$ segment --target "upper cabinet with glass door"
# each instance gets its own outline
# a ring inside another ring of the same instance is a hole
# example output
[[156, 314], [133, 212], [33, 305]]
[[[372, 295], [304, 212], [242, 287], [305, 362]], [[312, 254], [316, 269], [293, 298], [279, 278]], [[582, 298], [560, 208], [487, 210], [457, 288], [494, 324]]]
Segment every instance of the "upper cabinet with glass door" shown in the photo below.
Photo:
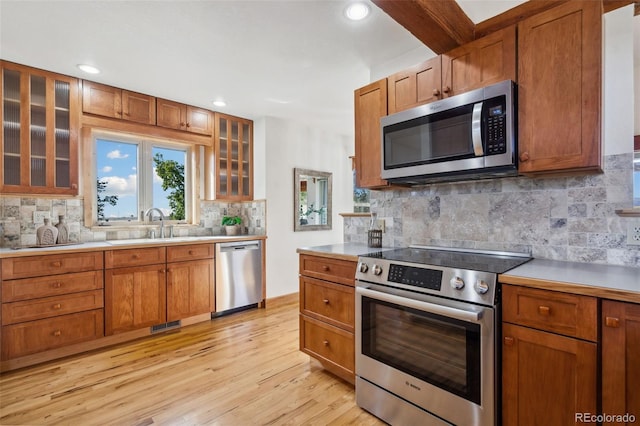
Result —
[[253, 122], [250, 120], [223, 114], [215, 112], [215, 141], [216, 181], [215, 185], [216, 193], [216, 199], [225, 200], [253, 200]]
[[78, 100], [78, 80], [71, 78], [3, 61], [1, 65], [2, 75], [1, 93], [2, 103], [1, 125], [3, 134], [1, 144], [2, 160], [0, 164], [0, 193], [45, 194], [61, 194], [78, 195], [77, 150], [77, 133], [79, 125]]

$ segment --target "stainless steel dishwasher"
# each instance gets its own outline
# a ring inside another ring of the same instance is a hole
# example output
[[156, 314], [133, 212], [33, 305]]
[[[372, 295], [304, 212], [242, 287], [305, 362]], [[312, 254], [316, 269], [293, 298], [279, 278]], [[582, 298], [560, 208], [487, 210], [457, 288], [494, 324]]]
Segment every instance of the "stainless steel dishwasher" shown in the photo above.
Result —
[[216, 244], [215, 255], [216, 266], [215, 271], [216, 281], [215, 279], [216, 297], [215, 302], [216, 312], [211, 316], [217, 316], [256, 306], [262, 299], [262, 240], [252, 240]]

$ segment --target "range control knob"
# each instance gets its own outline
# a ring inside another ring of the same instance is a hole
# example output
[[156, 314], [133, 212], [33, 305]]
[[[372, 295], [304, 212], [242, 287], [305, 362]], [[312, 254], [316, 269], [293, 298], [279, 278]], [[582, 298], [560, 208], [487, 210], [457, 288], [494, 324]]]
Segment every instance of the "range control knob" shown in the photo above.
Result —
[[484, 280], [478, 279], [476, 282], [474, 287], [476, 292], [479, 294], [485, 294], [489, 290], [489, 286]]
[[358, 267], [359, 272], [364, 273], [366, 273], [367, 272], [369, 268], [367, 264], [363, 262], [361, 262]]
[[376, 264], [375, 263], [372, 267], [372, 273], [373, 271], [374, 275], [378, 275], [377, 276], [382, 274], [382, 267]]
[[465, 283], [463, 279], [461, 277], [455, 276], [450, 281], [451, 286], [455, 289], [457, 290], [461, 290], [465, 285]]

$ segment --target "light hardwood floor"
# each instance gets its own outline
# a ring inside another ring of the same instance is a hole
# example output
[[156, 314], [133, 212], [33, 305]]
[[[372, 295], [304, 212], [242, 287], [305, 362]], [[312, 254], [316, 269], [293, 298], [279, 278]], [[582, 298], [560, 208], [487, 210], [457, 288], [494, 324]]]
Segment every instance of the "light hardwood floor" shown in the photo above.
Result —
[[298, 350], [298, 296], [290, 295], [267, 304], [267, 309], [253, 309], [125, 344], [0, 375], [0, 425], [66, 424], [71, 425], [323, 425], [331, 424], [378, 425], [385, 424], [355, 405], [354, 387], [323, 370], [317, 362]]

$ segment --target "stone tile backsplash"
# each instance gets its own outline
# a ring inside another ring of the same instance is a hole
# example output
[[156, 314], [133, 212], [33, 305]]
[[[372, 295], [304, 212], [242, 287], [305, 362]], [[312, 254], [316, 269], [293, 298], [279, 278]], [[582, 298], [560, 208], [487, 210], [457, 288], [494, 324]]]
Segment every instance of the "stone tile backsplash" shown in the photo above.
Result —
[[[455, 183], [426, 185], [417, 187], [371, 192], [371, 211], [378, 213], [378, 218], [385, 220], [384, 246], [399, 247], [415, 244], [527, 252], [538, 258], [594, 263], [629, 265], [640, 267], [640, 246], [626, 244], [627, 225], [632, 221], [640, 222], [640, 218], [621, 217], [614, 211], [632, 207], [633, 181], [633, 154], [619, 154], [605, 157], [604, 173], [547, 178], [518, 177]], [[344, 241], [366, 243], [369, 217], [344, 217]]]
[[[144, 238], [149, 235], [149, 226], [133, 226], [129, 228], [110, 226], [88, 228], [84, 226], [83, 198], [57, 198], [53, 199], [22, 196], [10, 196], [2, 195], [0, 199], [0, 247], [11, 247], [36, 245], [36, 229], [42, 223], [34, 224], [34, 211], [42, 212], [51, 219], [51, 223], [56, 225], [59, 215], [64, 215], [69, 228], [69, 240], [83, 242], [101, 241], [117, 239]], [[243, 217], [242, 234], [266, 235], [266, 200], [242, 202], [201, 201], [200, 223], [196, 225], [175, 225], [174, 236], [199, 236], [224, 235], [224, 230], [220, 225], [223, 215], [237, 215]]]

